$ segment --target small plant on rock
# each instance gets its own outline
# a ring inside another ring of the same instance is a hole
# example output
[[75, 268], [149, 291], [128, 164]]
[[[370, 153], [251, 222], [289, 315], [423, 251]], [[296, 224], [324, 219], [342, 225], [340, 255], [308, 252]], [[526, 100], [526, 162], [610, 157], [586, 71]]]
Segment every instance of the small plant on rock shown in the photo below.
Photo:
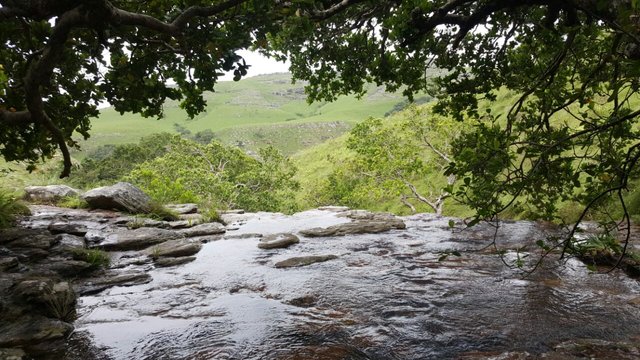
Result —
[[89, 204], [84, 200], [78, 196], [69, 196], [63, 198], [56, 202], [56, 205], [60, 207], [75, 209], [85, 209], [89, 208]]
[[226, 224], [222, 218], [217, 210], [211, 207], [207, 207], [203, 209], [202, 209], [201, 213], [202, 217], [202, 222], [204, 223], [208, 223], [215, 222], [220, 223], [224, 225], [226, 225]]
[[71, 322], [76, 319], [77, 315], [76, 310], [76, 296], [72, 289], [65, 282], [66, 286], [58, 286], [59, 284], [47, 289], [44, 299], [46, 306], [47, 313], [52, 317], [67, 322]]
[[12, 226], [15, 222], [18, 216], [23, 215], [29, 215], [30, 211], [28, 207], [21, 201], [7, 192], [0, 190], [0, 228], [6, 228]]
[[90, 264], [95, 268], [108, 267], [110, 263], [110, 257], [108, 253], [102, 250], [98, 249], [73, 249], [72, 254], [74, 259], [84, 261]]
[[179, 215], [174, 211], [168, 209], [161, 204], [156, 202], [151, 202], [151, 209], [147, 215], [152, 218], [157, 220], [174, 221], [179, 220]]

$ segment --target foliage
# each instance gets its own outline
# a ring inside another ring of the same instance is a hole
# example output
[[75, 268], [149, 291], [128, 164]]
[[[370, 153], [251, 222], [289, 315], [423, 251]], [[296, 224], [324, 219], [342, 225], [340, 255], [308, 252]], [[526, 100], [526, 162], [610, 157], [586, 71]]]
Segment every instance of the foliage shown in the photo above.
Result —
[[166, 153], [168, 144], [175, 136], [168, 133], [161, 133], [159, 134], [154, 134], [144, 137], [136, 144], [108, 145], [100, 147], [91, 153], [81, 162], [80, 167], [82, 170], [70, 177], [69, 182], [77, 186], [83, 187], [98, 186], [112, 183], [118, 180], [131, 171], [135, 166], [146, 161], [151, 160]]
[[47, 286], [44, 294], [44, 299], [47, 313], [54, 318], [67, 322], [71, 322], [76, 319], [77, 315], [76, 310], [76, 297], [74, 292], [70, 288], [60, 291], [56, 291], [55, 286], [53, 287]]
[[[574, 201], [585, 209], [578, 217], [578, 223], [592, 210], [614, 199], [623, 210], [622, 228], [629, 231], [629, 214], [625, 210], [624, 193], [629, 187], [629, 180], [638, 176], [637, 163], [640, 158], [640, 129], [637, 124], [640, 114], [636, 95], [640, 87], [640, 43], [637, 0], [541, 1], [435, 1], [330, 2], [330, 6], [322, 7], [317, 2], [299, 3], [301, 17], [285, 19], [283, 29], [272, 40], [272, 52], [290, 57], [294, 77], [310, 81], [306, 88], [311, 100], [331, 100], [342, 94], [364, 92], [363, 84], [372, 80], [411, 95], [428, 90], [440, 100], [433, 111], [462, 120], [469, 117], [479, 122], [456, 141], [451, 164], [446, 171], [461, 180], [453, 195], [476, 210], [475, 223], [483, 219], [494, 219], [513, 204], [526, 204], [530, 213], [541, 219], [555, 219], [558, 203]], [[492, 107], [502, 89], [518, 96], [504, 112], [493, 111]], [[433, 84], [425, 81], [424, 72], [428, 65], [443, 70]]]
[[72, 254], [74, 259], [77, 260], [84, 261], [92, 265], [93, 268], [108, 267], [111, 261], [110, 257], [108, 253], [102, 250], [98, 249], [79, 249], [73, 249]]
[[76, 209], [82, 209], [89, 208], [88, 204], [85, 200], [78, 196], [69, 196], [63, 198], [58, 201], [57, 201], [55, 205], [60, 207]]
[[185, 139], [174, 138], [170, 145], [170, 150], [163, 156], [142, 164], [132, 171], [127, 180], [137, 185], [158, 202], [192, 202], [207, 203], [218, 208], [243, 208], [247, 210], [277, 211], [285, 208], [287, 197], [299, 186], [291, 179], [295, 172], [295, 167], [274, 148], [266, 148], [260, 152], [260, 160], [249, 157], [239, 149], [225, 146], [215, 141], [204, 145]]
[[153, 201], [150, 205], [151, 208], [149, 212], [144, 215], [151, 217], [152, 219], [168, 221], [174, 221], [179, 220], [179, 216], [176, 212], [169, 209], [165, 207], [161, 204], [157, 202]]
[[0, 189], [0, 229], [11, 227], [15, 222], [18, 216], [23, 215], [29, 215], [30, 211], [28, 207], [20, 200], [16, 197], [9, 193], [4, 190]]
[[202, 216], [202, 222], [205, 223], [215, 222], [220, 223], [224, 225], [226, 225], [225, 221], [222, 218], [220, 214], [215, 208], [210, 205], [208, 206], [204, 206], [206, 207], [200, 209], [200, 213]]
[[602, 233], [604, 234], [591, 235], [582, 241], [575, 241], [573, 246], [575, 252], [578, 256], [594, 258], [597, 256], [618, 256], [622, 253], [623, 249], [619, 241], [615, 237], [608, 233]]
[[338, 166], [328, 175], [325, 186], [320, 192], [328, 203], [338, 204], [354, 207], [367, 207], [384, 199], [392, 199], [408, 207], [412, 212], [416, 212], [420, 204], [425, 205], [432, 211], [442, 215], [445, 199], [449, 196], [446, 191], [441, 190], [445, 185], [454, 183], [455, 177], [446, 178], [441, 175], [449, 160], [448, 155], [451, 150], [450, 139], [454, 138], [464, 129], [465, 125], [444, 117], [433, 115], [428, 106], [419, 107], [413, 106], [394, 117], [386, 120], [371, 118], [355, 126], [350, 133], [346, 143], [346, 148], [353, 152], [353, 156]]
[[191, 117], [204, 110], [206, 105], [202, 93], [213, 89], [219, 77], [228, 71], [233, 71], [235, 81], [246, 75], [249, 66], [236, 52], [265, 39], [266, 33], [277, 29], [278, 9], [272, 6], [277, 2], [235, 0], [223, 1], [187, 1], [159, 0], [151, 2], [110, 1], [102, 0], [89, 2], [36, 0], [27, 2], [17, 1], [3, 2], [0, 14], [0, 38], [5, 45], [0, 50], [0, 63], [9, 83], [0, 99], [0, 120], [5, 126], [0, 127], [0, 151], [6, 160], [26, 160], [34, 162], [43, 157], [52, 156], [56, 147], [62, 151], [64, 161], [63, 176], [67, 176], [71, 168], [68, 147], [77, 145], [71, 137], [75, 131], [87, 138], [91, 117], [98, 116], [97, 105], [106, 99], [120, 112], [135, 112], [147, 117], [162, 117], [165, 99], [178, 100], [179, 105]]

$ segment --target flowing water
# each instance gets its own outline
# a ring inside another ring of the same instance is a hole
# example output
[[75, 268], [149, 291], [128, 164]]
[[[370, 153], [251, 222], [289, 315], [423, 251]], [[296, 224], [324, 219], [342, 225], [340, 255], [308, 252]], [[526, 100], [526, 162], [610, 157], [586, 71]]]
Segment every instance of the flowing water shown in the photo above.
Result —
[[[244, 221], [236, 230], [227, 232], [230, 238], [206, 243], [194, 262], [176, 267], [150, 270], [153, 281], [144, 285], [113, 288], [97, 295], [82, 297], [79, 302], [79, 317], [71, 344], [74, 351], [67, 358], [140, 359], [477, 359], [483, 358], [516, 359], [553, 355], [556, 347], [585, 340], [605, 344], [640, 343], [640, 283], [621, 273], [593, 274], [575, 259], [559, 263], [556, 258], [545, 261], [545, 266], [526, 278], [522, 274], [507, 267], [488, 245], [493, 237], [493, 229], [481, 226], [463, 231], [449, 229], [446, 219], [423, 215], [404, 218], [408, 228], [387, 233], [324, 238], [301, 238], [301, 242], [286, 249], [263, 250], [256, 247], [259, 239], [250, 235], [297, 231], [311, 227], [332, 225], [346, 220], [328, 211], [315, 210], [291, 216], [258, 214]], [[517, 249], [545, 237], [551, 230], [532, 222], [504, 223], [496, 240], [498, 245], [507, 249], [506, 258], [515, 258]], [[336, 259], [303, 267], [276, 269], [274, 263], [294, 256], [336, 254]], [[442, 252], [453, 250], [462, 254], [437, 261]], [[639, 354], [634, 347], [625, 349], [622, 356], [633, 358]], [[618, 354], [615, 349], [603, 358]], [[232, 236], [245, 233], [246, 238]]]

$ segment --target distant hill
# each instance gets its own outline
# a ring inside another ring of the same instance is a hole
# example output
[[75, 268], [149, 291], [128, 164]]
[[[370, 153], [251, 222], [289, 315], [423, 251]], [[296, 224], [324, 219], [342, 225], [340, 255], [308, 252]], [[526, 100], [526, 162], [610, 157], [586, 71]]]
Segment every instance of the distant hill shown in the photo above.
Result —
[[290, 74], [285, 73], [255, 76], [236, 82], [221, 82], [217, 84], [215, 92], [204, 94], [208, 103], [207, 110], [193, 119], [189, 119], [176, 101], [166, 102], [164, 119], [146, 119], [138, 115], [127, 114], [121, 115], [111, 108], [103, 109], [99, 118], [92, 121], [91, 138], [87, 141], [81, 141], [82, 153], [73, 154], [77, 158], [81, 158], [88, 152], [100, 145], [137, 142], [140, 137], [153, 133], [182, 131], [193, 134], [206, 130], [214, 132], [215, 137], [226, 143], [237, 145], [251, 151], [269, 144], [276, 146], [288, 154], [333, 138], [349, 130], [353, 124], [370, 116], [380, 117], [392, 110], [405, 100], [400, 94], [386, 93], [382, 87], [370, 85], [367, 93], [361, 100], [354, 97], [343, 97], [332, 103], [307, 103], [303, 83], [292, 84]]

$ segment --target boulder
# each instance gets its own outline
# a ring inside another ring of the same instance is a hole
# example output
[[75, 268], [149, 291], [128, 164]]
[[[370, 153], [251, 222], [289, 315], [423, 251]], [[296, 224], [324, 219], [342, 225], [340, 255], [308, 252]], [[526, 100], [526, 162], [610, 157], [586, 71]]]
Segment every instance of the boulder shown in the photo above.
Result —
[[195, 254], [199, 252], [202, 248], [202, 244], [198, 242], [194, 241], [190, 239], [180, 239], [178, 240], [170, 240], [146, 250], [146, 254], [154, 258], [165, 257], [177, 257], [190, 256]]
[[54, 202], [63, 198], [67, 197], [76, 196], [80, 195], [80, 191], [65, 185], [50, 185], [46, 186], [29, 186], [24, 189], [25, 193], [24, 197], [26, 200], [34, 202], [42, 202], [47, 203]]
[[82, 197], [92, 208], [103, 209], [116, 209], [126, 211], [133, 214], [144, 213], [149, 213], [151, 210], [151, 198], [132, 184], [124, 182], [120, 182], [114, 185], [97, 188], [87, 191]]
[[277, 268], [282, 268], [295, 267], [306, 266], [314, 263], [323, 262], [338, 258], [338, 256], [334, 255], [316, 255], [314, 256], [309, 256], [295, 257], [284, 260], [276, 263], [275, 266]]
[[[178, 232], [165, 229], [155, 228], [140, 228], [132, 230], [119, 230], [107, 234], [101, 239], [96, 246], [108, 251], [116, 251], [137, 250], [144, 249], [163, 242], [184, 237], [184, 235]], [[85, 238], [89, 243], [99, 238], [93, 233], [87, 233], [92, 235], [91, 239]]]
[[178, 232], [186, 237], [193, 237], [200, 236], [213, 235], [225, 233], [226, 229], [222, 224], [216, 223], [204, 223], [206, 224], [201, 224], [188, 228], [179, 230]]
[[66, 321], [71, 321], [75, 316], [76, 295], [70, 286], [68, 282], [56, 282], [52, 279], [48, 278], [40, 278], [42, 279], [24, 280], [15, 285], [14, 296], [22, 303], [33, 304], [35, 309], [43, 315]]
[[288, 233], [281, 233], [279, 234], [271, 234], [266, 236], [262, 238], [258, 244], [258, 248], [265, 249], [285, 248], [293, 244], [299, 243], [299, 238], [295, 235]]
[[0, 347], [6, 348], [24, 345], [30, 345], [42, 342], [63, 339], [67, 337], [73, 330], [73, 326], [69, 323], [39, 315], [26, 315], [16, 321], [4, 322], [0, 322]]

